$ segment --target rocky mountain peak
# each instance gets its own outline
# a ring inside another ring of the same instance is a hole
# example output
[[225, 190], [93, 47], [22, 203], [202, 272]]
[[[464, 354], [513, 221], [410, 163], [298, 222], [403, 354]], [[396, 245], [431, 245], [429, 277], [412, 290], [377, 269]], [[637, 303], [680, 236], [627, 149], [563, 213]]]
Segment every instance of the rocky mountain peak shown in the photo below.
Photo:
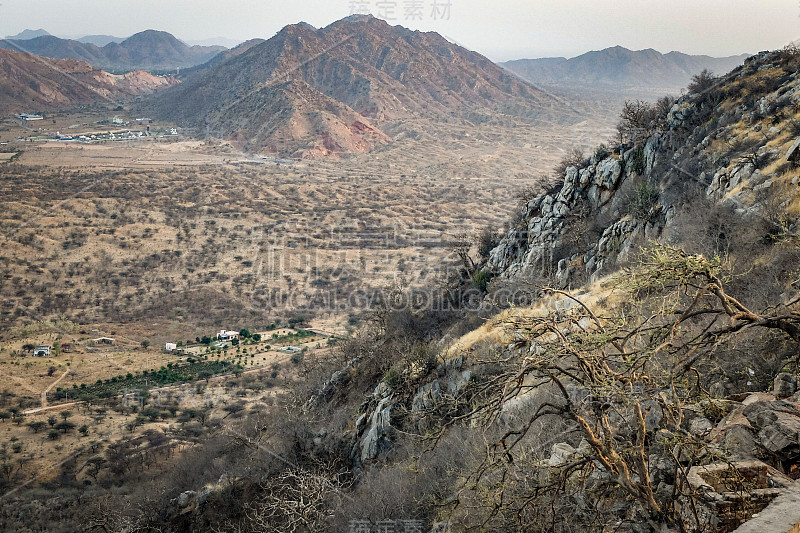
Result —
[[[404, 118], [446, 116], [474, 109], [496, 109], [500, 106], [514, 107], [532, 115], [547, 116], [554, 99], [508, 74], [484, 57], [449, 42], [437, 34], [415, 32], [369, 16], [346, 18], [319, 30], [307, 25], [294, 25], [285, 28], [272, 38], [230, 59], [187, 78], [181, 86], [155, 99], [148, 112], [189, 125], [204, 125], [228, 137], [253, 138], [252, 131], [264, 132], [263, 124], [255, 121], [256, 114], [247, 112], [242, 100], [255, 108], [272, 107], [273, 102], [254, 100], [254, 94], [264, 98], [278, 97], [276, 90], [263, 90], [265, 86], [291, 91], [295, 85], [281, 85], [288, 80], [300, 80], [308, 87], [341, 105], [336, 108], [377, 130], [382, 122]], [[305, 128], [298, 128], [298, 145], [282, 155], [289, 155], [309, 146]], [[263, 146], [251, 145], [253, 149], [271, 150], [275, 144], [260, 136]], [[328, 135], [325, 125], [311, 145], [319, 145], [320, 138]], [[232, 109], [238, 109], [244, 115], [229, 118]], [[324, 101], [321, 97], [309, 101]]]

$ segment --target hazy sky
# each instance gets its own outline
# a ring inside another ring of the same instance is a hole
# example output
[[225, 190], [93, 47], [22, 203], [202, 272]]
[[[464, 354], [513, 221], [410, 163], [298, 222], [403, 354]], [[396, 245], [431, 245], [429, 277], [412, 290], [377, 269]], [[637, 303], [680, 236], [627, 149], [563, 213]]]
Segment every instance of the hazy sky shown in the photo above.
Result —
[[27, 28], [42, 28], [59, 36], [78, 36], [86, 34], [109, 34], [123, 37], [145, 29], [165, 30], [187, 41], [219, 36], [242, 40], [254, 37], [269, 38], [285, 25], [302, 21], [321, 27], [354, 12], [370, 11], [395, 24], [426, 31], [435, 31], [494, 60], [561, 55], [570, 56], [619, 44], [631, 49], [654, 48], [662, 52], [677, 50], [689, 53], [722, 56], [777, 48], [800, 37], [800, 0], [515, 0], [303, 0], [283, 1], [261, 0], [0, 0], [0, 36], [13, 35]]

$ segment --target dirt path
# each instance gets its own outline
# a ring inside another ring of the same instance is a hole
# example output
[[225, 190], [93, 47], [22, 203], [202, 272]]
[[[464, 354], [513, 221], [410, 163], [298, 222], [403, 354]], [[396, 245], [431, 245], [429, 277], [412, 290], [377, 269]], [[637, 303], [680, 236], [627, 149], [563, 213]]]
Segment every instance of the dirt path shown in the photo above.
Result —
[[66, 370], [63, 374], [47, 387], [41, 394], [41, 408], [43, 409], [47, 407], [47, 393], [56, 385], [68, 375], [69, 371], [70, 370]]
[[31, 409], [24, 411], [23, 414], [27, 415], [34, 414], [50, 410], [58, 409], [62, 409], [66, 407], [76, 405], [84, 403], [80, 401], [76, 401], [74, 402], [65, 403], [61, 404], [57, 404], [50, 406]]

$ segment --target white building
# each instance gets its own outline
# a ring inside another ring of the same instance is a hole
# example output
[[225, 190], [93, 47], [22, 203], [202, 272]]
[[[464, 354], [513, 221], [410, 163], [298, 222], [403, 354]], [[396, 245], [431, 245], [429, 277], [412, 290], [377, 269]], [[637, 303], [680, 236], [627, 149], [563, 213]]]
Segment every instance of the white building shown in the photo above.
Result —
[[294, 353], [301, 352], [302, 348], [295, 346], [286, 346], [279, 349], [283, 351]]
[[166, 343], [165, 346], [165, 351], [170, 353], [176, 351], [177, 349], [177, 344], [175, 343]]
[[43, 345], [35, 346], [33, 353], [33, 357], [49, 357], [51, 354], [51, 346]]
[[239, 338], [239, 332], [237, 331], [223, 330], [219, 330], [218, 337], [221, 340], [231, 340]]

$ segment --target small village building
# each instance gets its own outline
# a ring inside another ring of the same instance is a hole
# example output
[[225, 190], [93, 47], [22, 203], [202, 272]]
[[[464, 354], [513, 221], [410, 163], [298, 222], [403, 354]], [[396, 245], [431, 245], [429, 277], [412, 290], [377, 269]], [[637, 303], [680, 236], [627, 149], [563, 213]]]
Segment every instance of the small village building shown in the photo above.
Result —
[[34, 346], [33, 355], [35, 357], [51, 357], [51, 346], [45, 345]]
[[175, 343], [165, 343], [165, 351], [169, 353], [175, 352], [177, 349], [177, 344]]
[[72, 352], [74, 346], [70, 343], [62, 343], [60, 349], [62, 353], [68, 353]]
[[235, 331], [225, 330], [224, 329], [219, 331], [218, 336], [219, 340], [231, 340], [239, 338], [239, 332]]
[[281, 352], [282, 351], [293, 353], [301, 352], [302, 348], [295, 346], [286, 346], [281, 348]]

